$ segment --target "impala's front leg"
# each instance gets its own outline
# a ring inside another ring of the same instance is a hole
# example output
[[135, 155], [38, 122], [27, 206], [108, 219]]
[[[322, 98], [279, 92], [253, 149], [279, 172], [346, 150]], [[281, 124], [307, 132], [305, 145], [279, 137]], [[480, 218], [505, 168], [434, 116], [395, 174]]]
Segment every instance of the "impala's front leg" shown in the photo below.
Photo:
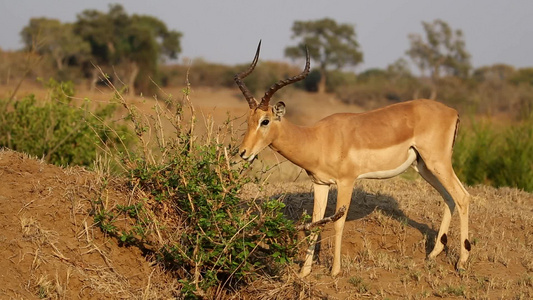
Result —
[[331, 272], [331, 276], [335, 276], [339, 274], [341, 269], [341, 252], [342, 238], [343, 230], [346, 218], [348, 214], [348, 210], [350, 205], [354, 182], [348, 183], [338, 183], [338, 193], [336, 207], [337, 212], [341, 207], [346, 206], [346, 211], [342, 217], [334, 223], [335, 235], [334, 255], [333, 264]]
[[[324, 185], [314, 184], [314, 204], [313, 209], [312, 222], [316, 222], [324, 218], [329, 190], [329, 185]], [[302, 267], [300, 274], [301, 277], [305, 277], [310, 273], [314, 255], [316, 243], [318, 238], [318, 233], [315, 231], [310, 233], [309, 240], [309, 247], [307, 251], [305, 261]]]

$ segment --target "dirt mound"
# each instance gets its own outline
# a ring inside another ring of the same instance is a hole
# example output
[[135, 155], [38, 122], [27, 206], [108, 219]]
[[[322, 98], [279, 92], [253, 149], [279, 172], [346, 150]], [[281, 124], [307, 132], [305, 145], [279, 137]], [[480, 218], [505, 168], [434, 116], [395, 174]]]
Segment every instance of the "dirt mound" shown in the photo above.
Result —
[[[94, 226], [91, 201], [96, 200], [98, 181], [96, 174], [77, 168], [60, 168], [12, 151], [2, 150], [0, 154], [0, 222], [0, 283], [0, 298], [5, 299], [61, 298], [66, 299], [140, 298], [149, 299], [171, 297], [168, 278], [143, 257], [138, 249], [119, 247], [116, 241], [106, 237]], [[108, 195], [107, 201], [112, 201], [125, 196], [118, 191]]]

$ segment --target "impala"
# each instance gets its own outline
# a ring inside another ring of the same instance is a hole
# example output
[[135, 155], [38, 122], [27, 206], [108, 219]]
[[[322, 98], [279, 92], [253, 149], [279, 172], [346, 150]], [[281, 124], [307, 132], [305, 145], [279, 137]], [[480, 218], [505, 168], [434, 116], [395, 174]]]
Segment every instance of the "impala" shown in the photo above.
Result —
[[[285, 86], [303, 79], [308, 75], [310, 67], [309, 51], [307, 51], [305, 68], [301, 74], [275, 83], [266, 92], [260, 102], [257, 102], [242, 80], [253, 71], [257, 63], [261, 45], [260, 41], [253, 61], [248, 69], [236, 75], [234, 79], [249, 104], [250, 109], [247, 118], [247, 130], [239, 150], [242, 159], [252, 161], [258, 153], [268, 146], [301, 168], [305, 169], [314, 186], [314, 204], [312, 221], [316, 222], [324, 217], [330, 186], [336, 185], [338, 190], [336, 210], [349, 206], [356, 179], [383, 179], [393, 177], [403, 172], [411, 166], [431, 185], [442, 195], [446, 204], [434, 248], [427, 256], [432, 259], [442, 252], [447, 242], [447, 234], [452, 214], [457, 205], [460, 218], [460, 256], [456, 266], [458, 270], [464, 269], [471, 247], [468, 237], [468, 213], [470, 196], [458, 179], [452, 168], [452, 149], [455, 139], [459, 120], [457, 111], [438, 102], [423, 99], [404, 102], [363, 113], [340, 113], [331, 115], [308, 127], [298, 126], [284, 118], [285, 105], [282, 101], [272, 106], [268, 103], [275, 92]], [[332, 276], [339, 274], [341, 267], [341, 247], [342, 235], [347, 213], [334, 222], [334, 258], [331, 272]], [[310, 244], [300, 273], [302, 277], [310, 274], [316, 242], [318, 237], [317, 233], [310, 233]]]

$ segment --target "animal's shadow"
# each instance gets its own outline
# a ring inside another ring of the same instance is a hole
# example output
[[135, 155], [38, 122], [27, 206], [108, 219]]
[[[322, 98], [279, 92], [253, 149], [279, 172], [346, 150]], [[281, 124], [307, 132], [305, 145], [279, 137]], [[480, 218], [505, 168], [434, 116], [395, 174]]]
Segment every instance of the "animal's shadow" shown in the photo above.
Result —
[[[406, 222], [408, 226], [417, 229], [422, 235], [427, 236], [425, 246], [426, 256], [430, 253], [435, 244], [435, 239], [437, 235], [437, 231], [426, 224], [420, 223], [410, 218], [400, 209], [398, 201], [394, 197], [383, 194], [377, 194], [369, 193], [357, 187], [353, 192], [346, 221], [358, 220], [366, 217], [376, 210], [380, 210], [384, 215], [389, 216], [399, 222]], [[286, 205], [286, 215], [292, 219], [298, 219], [307, 208], [307, 214], [312, 215], [313, 199], [313, 192], [305, 192], [303, 193], [290, 193], [273, 196], [278, 198], [281, 197]], [[335, 212], [337, 193], [337, 189], [331, 189], [328, 195], [328, 199], [325, 217], [333, 215]]]

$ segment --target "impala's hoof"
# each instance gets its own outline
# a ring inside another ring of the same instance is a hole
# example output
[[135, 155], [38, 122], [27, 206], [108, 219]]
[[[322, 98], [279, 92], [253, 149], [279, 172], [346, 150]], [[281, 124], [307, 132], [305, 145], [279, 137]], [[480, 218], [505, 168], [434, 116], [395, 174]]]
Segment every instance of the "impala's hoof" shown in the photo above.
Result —
[[426, 257], [426, 261], [429, 262], [435, 262], [438, 254], [436, 255], [432, 253], [428, 254]]
[[465, 274], [467, 270], [465, 266], [465, 263], [462, 263], [458, 261], [456, 264], [455, 269], [458, 274], [461, 275]]
[[465, 268], [461, 267], [456, 267], [456, 271], [459, 276], [461, 277], [466, 276], [467, 272], [467, 270]]

